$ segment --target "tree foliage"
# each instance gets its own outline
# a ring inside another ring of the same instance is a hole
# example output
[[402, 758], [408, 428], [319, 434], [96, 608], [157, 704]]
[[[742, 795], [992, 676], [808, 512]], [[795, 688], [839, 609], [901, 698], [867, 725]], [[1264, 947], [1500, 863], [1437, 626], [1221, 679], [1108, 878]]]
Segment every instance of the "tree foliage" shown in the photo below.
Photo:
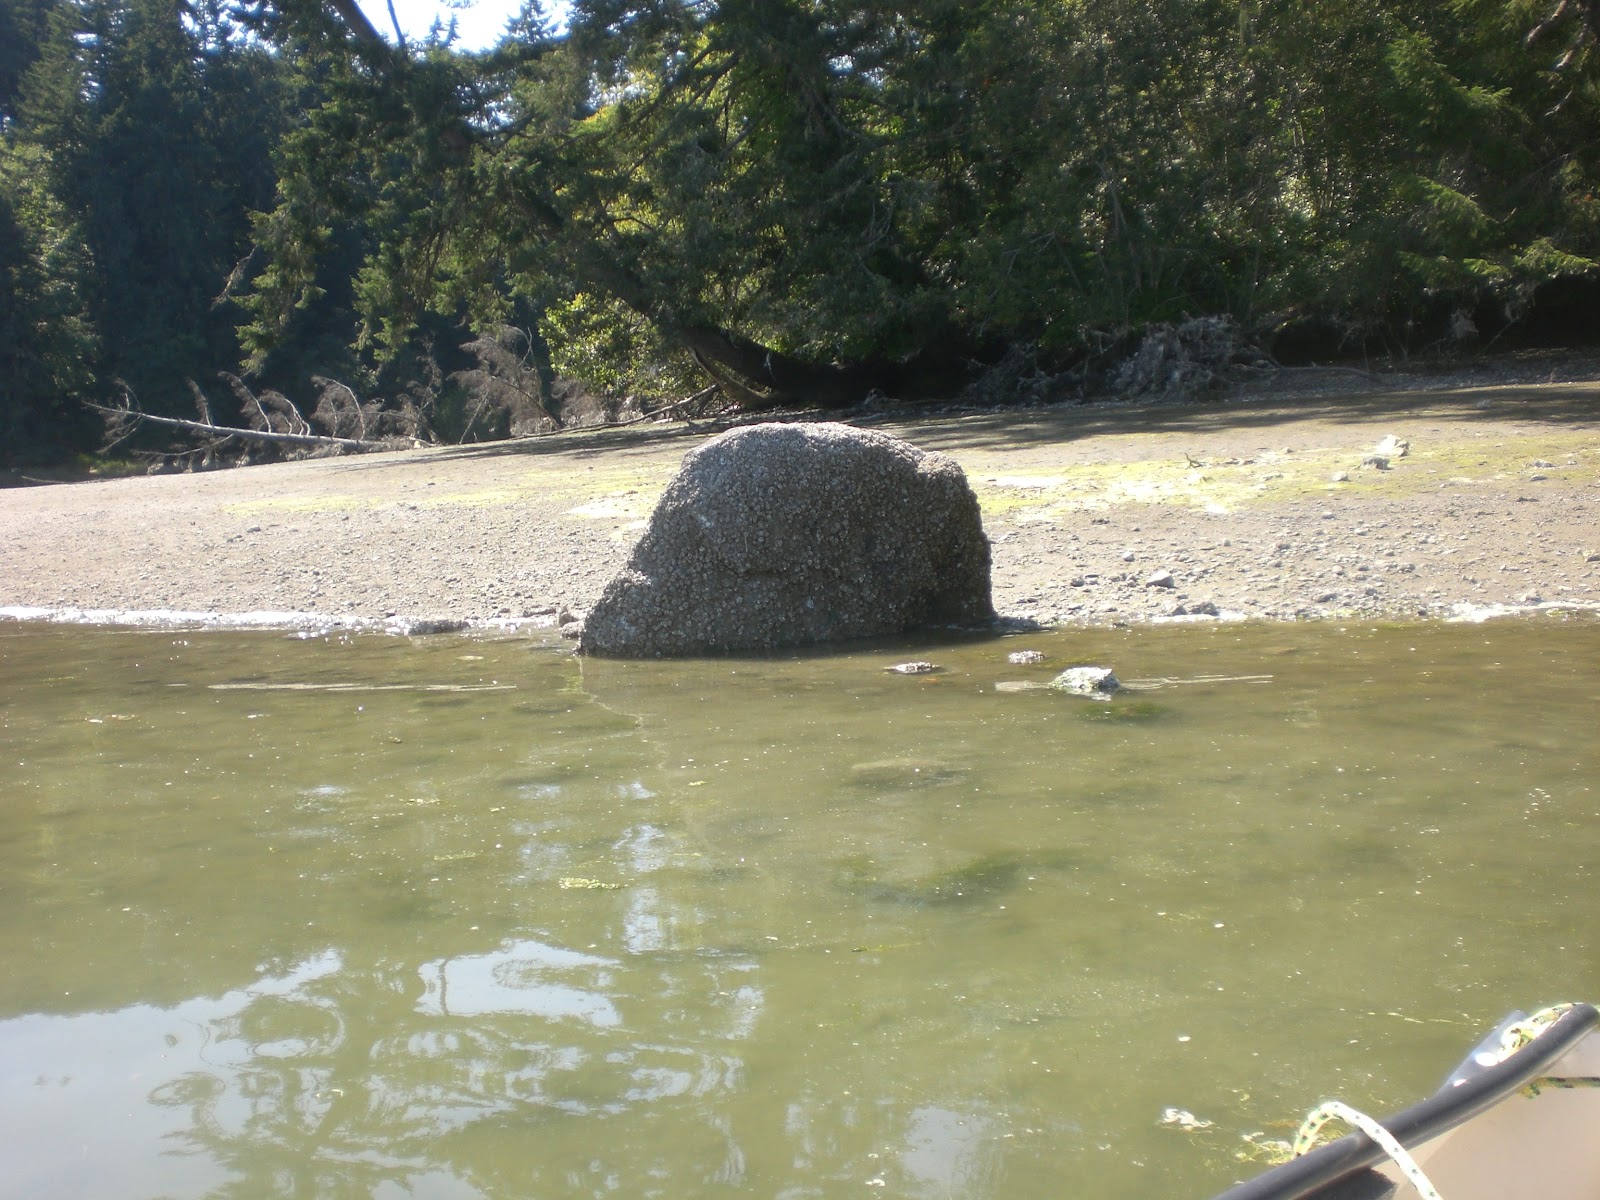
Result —
[[1193, 0], [895, 4], [798, 0], [632, 3], [580, 0], [567, 38], [511, 38], [492, 56], [364, 54], [358, 76], [366, 94], [341, 101], [371, 194], [361, 212], [374, 241], [358, 276], [363, 319], [389, 347], [402, 340], [423, 303], [491, 320], [519, 301], [541, 310], [554, 353], [614, 388], [637, 380], [640, 355], [659, 361], [675, 348], [745, 401], [858, 399], [870, 385], [896, 393], [952, 390], [963, 368], [1024, 341], [1070, 359], [1151, 322], [1219, 312], [1258, 332], [1303, 315], [1394, 332], [1430, 306], [1516, 300], [1541, 282], [1594, 269], [1591, 20], [1587, 6], [1463, 0], [1423, 9], [1386, 0], [1341, 0], [1312, 8], [1282, 0]]
[[[71, 386], [55, 385], [54, 403], [130, 392], [155, 412], [191, 405], [185, 379], [211, 376], [238, 361], [237, 313], [225, 299], [233, 267], [249, 254], [249, 210], [269, 201], [273, 184], [271, 153], [285, 118], [275, 64], [264, 47], [245, 43], [217, 3], [179, 6], [168, 0], [58, 0], [38, 28], [5, 130], [4, 152], [36, 193], [29, 204], [16, 206], [23, 246], [54, 247], [62, 267], [35, 296], [34, 336], [47, 343], [78, 345]], [[12, 392], [7, 407], [39, 409], [41, 403]], [[69, 243], [76, 251], [62, 259], [59, 249]]]
[[1600, 0], [1331, 0], [1314, 6], [1283, 0], [578, 0], [560, 32], [531, 0], [493, 50], [463, 53], [446, 26], [414, 45], [388, 43], [351, 0], [203, 0], [0, 0], [0, 125], [8, 167], [0, 219], [17, 229], [0, 269], [15, 337], [6, 413], [63, 413], [76, 395], [125, 389], [156, 409], [192, 405], [190, 382], [242, 370], [253, 386], [312, 397], [320, 377], [347, 381], [357, 413], [388, 398], [461, 433], [523, 421], [507, 407], [487, 421], [484, 395], [516, 400], [501, 333], [518, 328], [540, 363], [614, 395], [681, 396], [712, 381], [738, 404], [855, 403], [874, 388], [892, 396], [952, 394], [982, 365], [1028, 360], [1058, 369], [1091, 360], [1148, 326], [1215, 314], [1259, 339], [1303, 319], [1404, 347], [1439, 312], [1519, 314], [1541, 284], [1592, 275], [1599, 252]]
[[44, 184], [50, 173], [46, 152], [32, 146], [0, 147], [0, 463], [35, 455], [51, 445], [80, 443], [86, 431], [79, 402], [91, 394], [96, 347], [88, 300], [93, 262], [80, 229]]

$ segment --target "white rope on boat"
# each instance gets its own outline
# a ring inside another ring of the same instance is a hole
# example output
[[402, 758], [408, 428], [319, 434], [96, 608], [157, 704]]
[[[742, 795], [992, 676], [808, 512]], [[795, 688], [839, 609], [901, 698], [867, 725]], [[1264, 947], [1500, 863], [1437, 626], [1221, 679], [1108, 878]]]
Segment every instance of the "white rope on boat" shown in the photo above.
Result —
[[1574, 1006], [1570, 1002], [1547, 1007], [1520, 1021], [1510, 1025], [1502, 1032], [1498, 1056], [1486, 1061], [1480, 1059], [1480, 1065], [1503, 1061], [1522, 1048], [1534, 1041], [1548, 1028]]
[[[1502, 1031], [1498, 1047], [1494, 1050], [1476, 1054], [1473, 1059], [1480, 1067], [1488, 1067], [1502, 1062], [1535, 1040], [1574, 1006], [1569, 1002], [1545, 1008], [1526, 1018], [1508, 1026]], [[1544, 1088], [1568, 1089], [1600, 1088], [1600, 1078], [1581, 1076], [1553, 1076], [1545, 1075], [1531, 1080], [1520, 1089], [1522, 1095], [1536, 1098]]]
[[1379, 1146], [1401, 1172], [1423, 1200], [1442, 1200], [1440, 1194], [1406, 1148], [1375, 1119], [1337, 1100], [1322, 1103], [1308, 1115], [1297, 1134], [1293, 1144], [1293, 1156], [1300, 1157], [1311, 1149], [1321, 1128], [1330, 1120], [1339, 1119], [1359, 1130]]
[[[1313, 1148], [1324, 1125], [1335, 1119], [1341, 1120], [1363, 1133], [1387, 1155], [1422, 1200], [1442, 1200], [1440, 1194], [1408, 1150], [1376, 1120], [1340, 1101], [1332, 1100], [1320, 1105], [1305, 1118], [1289, 1150], [1291, 1158], [1303, 1156]], [[1508, 1025], [1500, 1031], [1497, 1045], [1474, 1053], [1472, 1060], [1481, 1069], [1503, 1062], [1538, 1038], [1574, 1005], [1560, 1004], [1548, 1007]], [[1542, 1088], [1575, 1088], [1600, 1087], [1600, 1077], [1546, 1075], [1531, 1080], [1520, 1089], [1525, 1096], [1537, 1096]]]

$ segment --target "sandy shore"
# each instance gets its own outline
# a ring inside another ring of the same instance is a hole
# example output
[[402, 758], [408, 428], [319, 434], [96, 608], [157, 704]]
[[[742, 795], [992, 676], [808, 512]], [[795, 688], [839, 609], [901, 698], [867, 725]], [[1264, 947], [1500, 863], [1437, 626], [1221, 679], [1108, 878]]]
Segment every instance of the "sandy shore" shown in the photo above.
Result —
[[[1593, 609], [1600, 605], [1600, 382], [1575, 382], [1249, 400], [1186, 406], [1080, 406], [869, 421], [871, 426], [957, 458], [979, 497], [993, 547], [995, 604], [1004, 616], [1046, 623], [1105, 624], [1193, 616], [1311, 619], [1362, 615], [1414, 619], [1543, 607]], [[714, 432], [677, 426], [642, 426], [496, 444], [304, 461], [203, 474], [156, 476], [0, 489], [0, 616], [151, 623], [208, 618], [274, 625], [553, 625], [564, 611], [585, 609], [626, 558], [654, 502], [686, 452]], [[1385, 436], [1408, 444], [1374, 462]]]

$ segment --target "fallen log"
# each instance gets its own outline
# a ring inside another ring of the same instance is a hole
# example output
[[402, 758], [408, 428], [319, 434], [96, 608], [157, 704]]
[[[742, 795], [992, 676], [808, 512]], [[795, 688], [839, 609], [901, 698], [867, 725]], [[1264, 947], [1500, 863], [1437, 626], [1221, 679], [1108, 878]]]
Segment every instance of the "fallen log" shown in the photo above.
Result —
[[206, 422], [153, 415], [132, 409], [89, 404], [90, 408], [112, 417], [133, 421], [146, 421], [191, 432], [207, 434], [222, 439], [231, 438], [284, 445], [337, 448], [358, 453], [393, 449], [395, 443], [310, 434], [297, 434], [223, 426]]

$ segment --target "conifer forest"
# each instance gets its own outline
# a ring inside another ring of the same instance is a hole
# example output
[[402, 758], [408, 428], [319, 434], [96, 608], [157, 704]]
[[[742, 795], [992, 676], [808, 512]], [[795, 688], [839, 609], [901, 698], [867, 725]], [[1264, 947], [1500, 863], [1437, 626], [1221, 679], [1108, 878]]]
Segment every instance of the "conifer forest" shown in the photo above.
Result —
[[0, 466], [43, 461], [101, 448], [120, 414], [328, 437], [481, 440], [558, 427], [605, 412], [846, 405], [980, 395], [992, 402], [1088, 394], [1150, 333], [1204, 320], [1253, 355], [1362, 359], [1595, 340], [1600, 229], [1600, 0], [577, 0], [558, 20], [529, 0], [492, 48], [463, 50], [446, 21], [421, 41], [398, 37], [381, 5], [343, 0], [0, 0]]

